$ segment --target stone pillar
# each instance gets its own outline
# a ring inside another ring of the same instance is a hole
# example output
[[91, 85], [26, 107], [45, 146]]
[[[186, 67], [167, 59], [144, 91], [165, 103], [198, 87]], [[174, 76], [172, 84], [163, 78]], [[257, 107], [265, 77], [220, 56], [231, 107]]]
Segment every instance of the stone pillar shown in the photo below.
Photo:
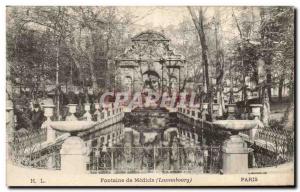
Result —
[[76, 136], [72, 136], [67, 138], [62, 145], [62, 147], [60, 151], [61, 159], [61, 171], [66, 173], [73, 174], [81, 174], [86, 173], [87, 153], [87, 149], [84, 142], [80, 137]]
[[11, 151], [9, 143], [12, 142], [13, 138], [14, 130], [15, 132], [14, 119], [13, 104], [11, 100], [6, 100], [6, 137], [7, 135], [6, 140], [6, 155], [8, 158], [8, 159], [12, 158], [10, 156], [10, 151], [9, 153], [10, 149]]
[[[13, 108], [13, 104], [12, 100], [8, 99], [12, 96], [13, 90], [13, 88], [11, 80], [11, 74], [10, 63], [8, 63], [6, 69], [6, 124], [7, 144], [10, 142], [13, 136], [13, 134], [15, 130], [15, 118]], [[8, 150], [7, 151], [8, 153]]]
[[13, 133], [15, 131], [14, 128], [14, 119], [13, 104], [11, 100], [6, 100], [6, 130], [8, 142], [12, 139]]
[[248, 155], [249, 151], [247, 145], [243, 140], [238, 134], [239, 133], [232, 133], [232, 134], [229, 139], [225, 141], [223, 147], [222, 146], [223, 158], [223, 173], [226, 174], [247, 174], [248, 172]]
[[52, 105], [43, 105], [44, 111], [44, 115], [46, 116], [47, 120], [43, 123], [42, 128], [48, 129], [47, 130], [47, 142], [50, 143], [50, 142], [54, 143], [56, 139], [55, 130], [50, 127], [49, 125], [52, 120], [51, 119], [52, 115], [53, 116], [54, 107], [56, 106]]

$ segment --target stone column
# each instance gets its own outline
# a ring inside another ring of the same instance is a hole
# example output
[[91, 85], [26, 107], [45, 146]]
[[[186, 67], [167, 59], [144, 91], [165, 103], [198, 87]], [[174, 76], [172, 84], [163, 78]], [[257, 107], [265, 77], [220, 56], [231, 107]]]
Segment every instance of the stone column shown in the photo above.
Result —
[[47, 120], [43, 123], [42, 128], [48, 129], [46, 130], [47, 132], [47, 142], [50, 143], [54, 143], [56, 139], [55, 130], [50, 127], [49, 125], [52, 120], [51, 119], [52, 115], [53, 116], [54, 107], [56, 106], [52, 105], [43, 105], [44, 111], [44, 115], [46, 116]]
[[64, 142], [60, 151], [61, 159], [61, 171], [70, 174], [81, 174], [86, 173], [87, 152], [87, 149], [85, 144], [83, 140], [79, 137], [71, 134], [71, 137], [68, 137]]
[[229, 139], [225, 141], [222, 147], [223, 157], [223, 173], [226, 174], [247, 174], [248, 172], [248, 155], [249, 151], [247, 145], [243, 140], [238, 134], [238, 132], [232, 132], [232, 134]]

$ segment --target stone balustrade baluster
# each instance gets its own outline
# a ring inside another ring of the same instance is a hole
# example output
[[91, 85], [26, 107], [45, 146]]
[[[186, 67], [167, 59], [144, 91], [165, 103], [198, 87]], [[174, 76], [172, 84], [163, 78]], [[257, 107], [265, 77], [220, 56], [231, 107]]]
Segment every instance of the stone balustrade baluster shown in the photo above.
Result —
[[102, 118], [107, 119], [108, 115], [108, 113], [107, 109], [103, 109], [103, 113], [104, 117]]
[[213, 103], [212, 106], [212, 120], [216, 120], [217, 117], [221, 115], [220, 114], [219, 110], [220, 106], [219, 103]]
[[195, 145], [199, 145], [199, 140], [198, 142], [199, 137], [198, 139], [198, 134], [196, 133], [194, 133], [194, 136], [195, 140], [194, 138]]
[[85, 103], [84, 106], [84, 110], [86, 111], [84, 115], [82, 116], [85, 117], [87, 121], [91, 121], [92, 120], [92, 116], [90, 112], [90, 103]]
[[[53, 117], [54, 107], [56, 106], [52, 105], [43, 105], [44, 111], [44, 115], [47, 119], [46, 120], [42, 125], [41, 127], [42, 129], [46, 129], [46, 142], [49, 143], [55, 143], [56, 139], [56, 132], [50, 125], [52, 115]], [[55, 164], [55, 157], [52, 155], [48, 158], [47, 163], [47, 167], [52, 169]]]
[[77, 105], [78, 104], [68, 104], [69, 113], [70, 113], [72, 114], [66, 117], [66, 121], [74, 121], [78, 120], [76, 116], [75, 116]]
[[43, 105], [44, 111], [44, 116], [47, 118], [45, 122], [42, 124], [42, 128], [46, 129], [47, 133], [47, 141], [48, 143], [55, 142], [56, 139], [55, 130], [52, 129], [49, 124], [50, 124], [51, 120], [52, 122], [51, 117], [53, 116], [54, 108], [56, 106], [52, 105]]
[[[254, 120], [260, 121], [261, 115], [261, 108], [264, 107], [260, 104], [251, 104], [250, 106], [252, 110], [252, 115], [254, 116]], [[253, 142], [255, 139], [255, 135], [256, 135], [258, 130], [258, 126], [250, 130], [250, 138]]]
[[112, 139], [112, 143], [114, 146], [117, 142], [117, 136], [115, 130], [112, 135], [113, 136]]
[[101, 119], [100, 105], [99, 103], [95, 103], [95, 110], [96, 110], [94, 114], [96, 117], [97, 121], [100, 121]]
[[227, 114], [228, 114], [227, 118], [228, 120], [232, 120], [236, 119], [235, 116], [236, 108], [236, 104], [227, 104]]

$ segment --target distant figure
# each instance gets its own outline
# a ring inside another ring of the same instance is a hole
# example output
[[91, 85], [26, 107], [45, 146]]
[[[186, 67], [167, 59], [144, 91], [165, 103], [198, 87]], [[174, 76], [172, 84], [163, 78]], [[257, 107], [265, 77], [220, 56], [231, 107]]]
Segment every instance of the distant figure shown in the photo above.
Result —
[[32, 129], [35, 131], [40, 129], [44, 119], [44, 116], [43, 111], [41, 111], [39, 104], [34, 104], [33, 107], [33, 111], [31, 117]]
[[31, 125], [31, 120], [30, 115], [27, 115], [30, 113], [26, 113], [24, 109], [21, 106], [17, 105], [14, 108], [14, 112], [16, 116], [16, 120], [17, 122], [16, 127], [16, 131], [23, 129], [30, 129]]

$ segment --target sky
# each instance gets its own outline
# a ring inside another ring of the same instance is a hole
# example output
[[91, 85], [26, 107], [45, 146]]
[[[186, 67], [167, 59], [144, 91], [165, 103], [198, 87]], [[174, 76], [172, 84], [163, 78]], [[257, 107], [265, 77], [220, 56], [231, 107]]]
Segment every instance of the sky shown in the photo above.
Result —
[[[171, 25], [177, 26], [179, 24], [183, 21], [188, 20], [192, 21], [190, 14], [186, 6], [171, 6], [167, 7], [122, 7], [122, 9], [127, 9], [125, 10], [137, 17], [134, 20], [135, 25], [132, 27], [134, 32], [138, 33], [142, 31], [151, 29], [152, 30], [160, 31], [166, 28]], [[234, 26], [234, 21], [232, 17], [232, 8], [238, 16], [240, 9], [240, 7], [205, 7], [207, 8], [203, 8], [205, 18], [205, 22], [211, 22], [217, 9], [220, 12], [222, 25], [222, 35], [226, 38], [230, 38], [229, 39], [233, 38], [238, 37], [238, 32], [235, 25]], [[258, 9], [254, 7], [254, 12], [255, 10], [256, 14]]]
[[[188, 10], [186, 6], [167, 6], [163, 7], [123, 7], [130, 11], [132, 14], [136, 16], [135, 24], [132, 28], [134, 33], [137, 34], [143, 31], [148, 30], [152, 30], [165, 33], [166, 35], [170, 33], [166, 30], [168, 30], [168, 26], [173, 25], [176, 29], [181, 22], [190, 20], [192, 26], [192, 19]], [[252, 21], [252, 14], [255, 21], [259, 23], [260, 17], [259, 13], [260, 11], [260, 7], [247, 7], [247, 11], [244, 10], [244, 7], [239, 6], [211, 6], [209, 7], [203, 7], [203, 12], [205, 19], [204, 24], [210, 23], [214, 21], [213, 18], [218, 14], [220, 15], [221, 23], [219, 30], [222, 40], [221, 39], [222, 44], [230, 44], [233, 42], [232, 40], [240, 38], [239, 32], [236, 25], [236, 22], [233, 16], [233, 12], [237, 17], [237, 22], [241, 25], [241, 19]], [[170, 35], [171, 42], [177, 41], [179, 39], [174, 38]], [[208, 39], [212, 34], [206, 34]]]
[[156, 28], [165, 28], [169, 25], [177, 25], [183, 21], [185, 17], [189, 17], [189, 13], [186, 7], [177, 7], [173, 6], [175, 7], [130, 7], [130, 11], [132, 11], [132, 13], [138, 17], [135, 23], [142, 28], [147, 28], [151, 27]]
[[138, 16], [142, 16], [142, 19], [138, 20], [135, 24], [147, 26], [147, 24], [151, 24], [154, 27], [164, 27], [164, 28], [171, 24], [176, 25], [182, 22], [184, 18], [185, 17], [189, 17], [189, 15], [188, 11], [186, 7], [141, 7], [137, 8], [133, 8], [134, 14]]

